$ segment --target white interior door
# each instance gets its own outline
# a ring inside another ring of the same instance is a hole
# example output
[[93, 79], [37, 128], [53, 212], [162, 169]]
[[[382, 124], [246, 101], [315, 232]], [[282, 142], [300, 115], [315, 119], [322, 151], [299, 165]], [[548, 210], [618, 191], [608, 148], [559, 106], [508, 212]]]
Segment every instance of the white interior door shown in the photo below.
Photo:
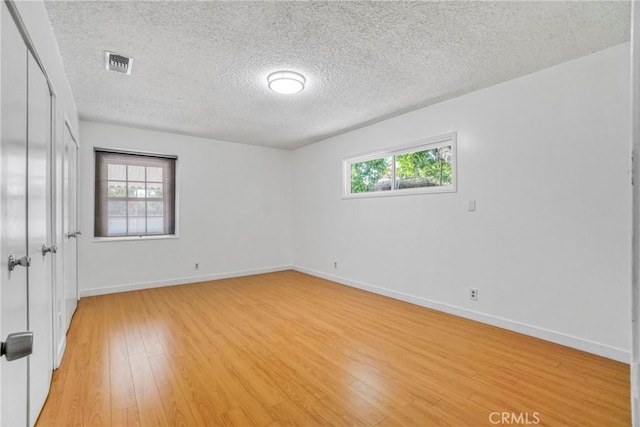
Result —
[[[20, 266], [9, 272], [8, 261], [10, 255], [20, 258], [27, 255], [27, 198], [26, 187], [27, 143], [27, 50], [4, 2], [1, 4], [1, 83], [0, 92], [1, 96], [0, 189], [1, 210], [0, 215], [1, 238], [0, 249], [0, 306], [2, 319], [0, 336], [3, 341], [8, 334], [27, 330], [27, 268]], [[28, 391], [27, 386], [28, 370], [27, 357], [9, 362], [3, 357], [0, 362], [2, 375], [0, 381], [2, 403], [1, 426], [27, 426]]]
[[33, 352], [29, 359], [29, 424], [34, 425], [48, 395], [53, 367], [52, 266], [52, 252], [43, 250], [49, 248], [52, 237], [50, 217], [51, 209], [50, 181], [51, 173], [50, 167], [51, 131], [51, 95], [46, 78], [30, 53], [28, 57], [28, 119], [27, 166], [28, 254], [31, 258], [31, 265], [28, 270], [28, 315], [29, 329], [33, 334]]
[[64, 291], [65, 319], [66, 325], [65, 332], [69, 328], [72, 317], [77, 307], [78, 295], [77, 250], [77, 158], [78, 146], [67, 125], [64, 130], [63, 188], [63, 216], [64, 248], [63, 252], [64, 262], [63, 272], [64, 278]]

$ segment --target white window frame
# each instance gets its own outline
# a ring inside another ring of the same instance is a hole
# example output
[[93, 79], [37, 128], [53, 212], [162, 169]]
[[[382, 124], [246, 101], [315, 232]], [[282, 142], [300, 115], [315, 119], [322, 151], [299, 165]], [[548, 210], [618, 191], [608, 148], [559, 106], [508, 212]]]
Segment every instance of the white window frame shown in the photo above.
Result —
[[[427, 138], [372, 153], [350, 158], [343, 160], [343, 199], [353, 199], [375, 197], [384, 197], [423, 194], [446, 193], [457, 192], [457, 133], [453, 132], [433, 137]], [[396, 183], [395, 156], [420, 151], [442, 147], [451, 145], [452, 157], [451, 165], [452, 169], [451, 184], [446, 186], [440, 186], [398, 189], [395, 188]], [[351, 193], [351, 169], [353, 164], [364, 162], [385, 157], [392, 157], [392, 181], [390, 190], [359, 193]]]

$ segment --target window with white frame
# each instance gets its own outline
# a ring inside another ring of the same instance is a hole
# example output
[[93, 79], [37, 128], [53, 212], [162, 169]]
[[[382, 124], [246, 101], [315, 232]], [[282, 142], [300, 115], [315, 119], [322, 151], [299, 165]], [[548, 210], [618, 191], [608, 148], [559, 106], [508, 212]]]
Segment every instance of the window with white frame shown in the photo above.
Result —
[[406, 146], [396, 147], [392, 149], [345, 160], [344, 165], [344, 196], [348, 198], [428, 193], [451, 192], [456, 192], [456, 134], [452, 133], [438, 137], [421, 140]]
[[95, 149], [95, 214], [94, 237], [152, 236], [175, 235], [175, 173], [177, 157], [149, 154], [124, 152]]

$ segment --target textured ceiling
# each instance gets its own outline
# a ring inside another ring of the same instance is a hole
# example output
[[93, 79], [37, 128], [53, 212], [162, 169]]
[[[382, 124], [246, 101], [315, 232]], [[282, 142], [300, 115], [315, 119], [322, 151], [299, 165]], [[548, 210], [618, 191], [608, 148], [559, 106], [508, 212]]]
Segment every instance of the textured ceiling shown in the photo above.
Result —
[[[192, 2], [114, 2], [46, 2], [81, 118], [237, 142], [285, 148], [299, 147], [370, 123], [561, 63], [629, 40], [630, 2]], [[305, 74], [308, 84], [302, 94], [281, 96], [266, 88], [266, 75], [283, 68]], [[105, 49], [134, 58], [132, 76], [104, 70]]]

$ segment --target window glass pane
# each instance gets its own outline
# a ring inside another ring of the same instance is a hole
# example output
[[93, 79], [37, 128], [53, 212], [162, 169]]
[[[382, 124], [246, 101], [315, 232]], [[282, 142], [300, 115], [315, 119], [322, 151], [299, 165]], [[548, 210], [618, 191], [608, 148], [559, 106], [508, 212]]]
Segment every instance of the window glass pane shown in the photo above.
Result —
[[160, 217], [155, 216], [157, 217], [147, 217], [147, 232], [150, 233], [164, 233], [164, 217], [160, 216]]
[[128, 217], [128, 234], [137, 234], [135, 233], [146, 234], [146, 218], [143, 216], [139, 217]]
[[391, 190], [392, 183], [392, 179], [391, 175], [392, 171], [392, 156], [382, 158], [351, 164], [351, 193], [362, 193]]
[[396, 156], [396, 189], [442, 186], [450, 185], [452, 177], [451, 159], [452, 161], [451, 146], [438, 148], [403, 154]]
[[150, 216], [162, 216], [163, 214], [164, 209], [163, 202], [147, 202], [147, 215]]
[[453, 160], [452, 151], [452, 147], [450, 146], [446, 146], [438, 149], [439, 151], [439, 155], [444, 161], [450, 165], [451, 165]]
[[140, 202], [137, 201], [133, 202], [129, 202], [128, 205], [128, 215], [131, 216], [142, 216], [146, 215], [146, 204], [144, 201]]
[[124, 181], [127, 179], [126, 174], [126, 165], [116, 164], [108, 164], [108, 180], [115, 180]]
[[129, 182], [128, 185], [128, 196], [131, 197], [145, 197], [145, 183], [143, 182]]
[[149, 182], [163, 182], [163, 169], [158, 167], [147, 167], [147, 176], [146, 180]]
[[118, 218], [113, 218], [109, 217], [108, 220], [108, 235], [115, 235], [126, 234], [127, 230], [126, 225], [126, 217]]
[[147, 197], [152, 198], [162, 198], [163, 196], [163, 184], [161, 183], [148, 183], [147, 186]]
[[126, 188], [126, 182], [110, 181], [108, 183], [108, 197], [126, 197], [127, 193]]
[[128, 181], [145, 181], [146, 177], [145, 176], [145, 167], [143, 166], [135, 166], [129, 165], [128, 168]]
[[108, 214], [109, 218], [115, 217], [126, 216], [127, 214], [127, 203], [124, 201], [108, 201]]

